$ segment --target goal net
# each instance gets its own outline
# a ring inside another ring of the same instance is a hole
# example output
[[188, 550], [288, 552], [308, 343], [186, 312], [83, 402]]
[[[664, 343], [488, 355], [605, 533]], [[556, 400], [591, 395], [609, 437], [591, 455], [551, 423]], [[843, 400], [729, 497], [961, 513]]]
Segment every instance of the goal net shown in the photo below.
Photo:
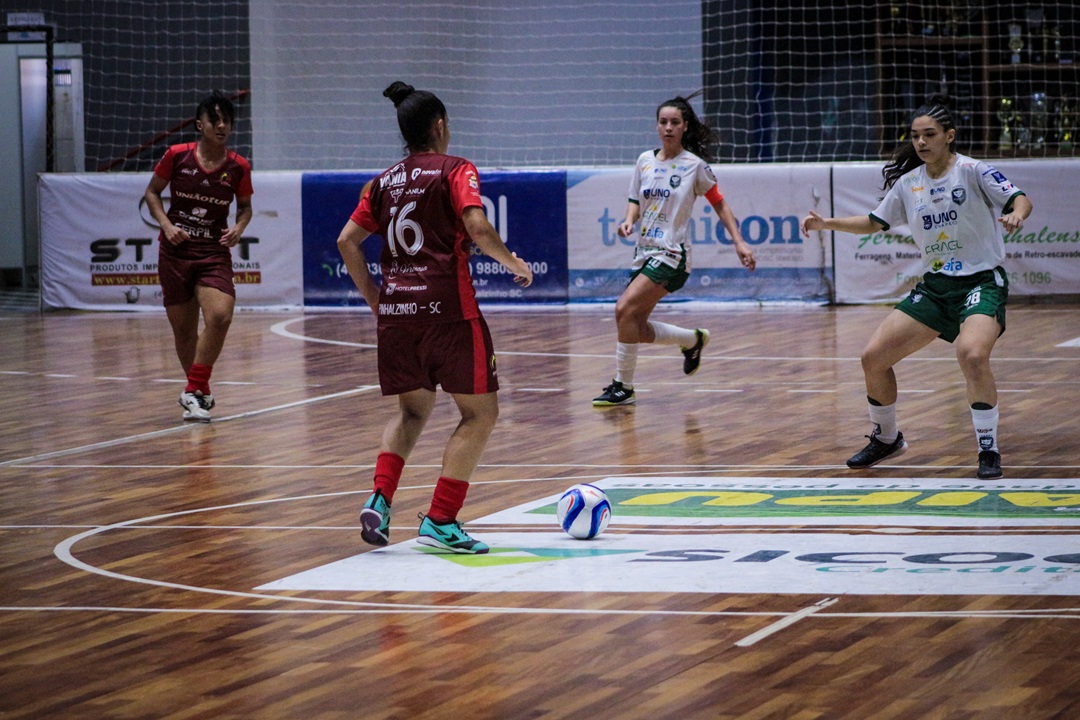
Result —
[[1037, 5], [954, 0], [944, 2], [673, 0], [660, 3], [613, 0], [546, 0], [530, 3], [493, 0], [421, 0], [404, 4], [374, 0], [222, 0], [212, 3], [165, 0], [94, 1], [55, 0], [46, 15], [60, 42], [82, 42], [85, 72], [87, 169], [146, 170], [169, 143], [194, 138], [193, 128], [184, 126], [198, 101], [215, 88], [242, 99], [232, 146], [262, 169], [334, 170], [384, 167], [402, 154], [393, 107], [380, 93], [394, 79], [437, 93], [448, 107], [453, 151], [487, 167], [630, 165], [642, 150], [656, 145], [655, 108], [663, 99], [705, 90], [692, 104], [720, 133], [719, 162], [807, 162], [882, 158], [904, 137], [910, 112], [931, 94], [944, 92], [954, 98], [961, 151], [980, 156], [1072, 155], [1080, 79], [1079, 6], [1072, 0], [1048, 0]]

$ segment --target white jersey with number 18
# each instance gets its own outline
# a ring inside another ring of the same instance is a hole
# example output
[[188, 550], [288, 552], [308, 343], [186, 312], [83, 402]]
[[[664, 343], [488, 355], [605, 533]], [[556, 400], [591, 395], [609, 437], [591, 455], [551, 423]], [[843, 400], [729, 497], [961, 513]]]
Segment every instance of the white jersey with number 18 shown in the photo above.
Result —
[[906, 223], [924, 255], [928, 271], [953, 276], [966, 276], [1002, 265], [1005, 255], [1002, 231], [998, 218], [1022, 191], [1016, 187], [1001, 173], [987, 163], [957, 154], [953, 168], [941, 178], [929, 178], [924, 164], [901, 176], [870, 216], [888, 229], [892, 225]]

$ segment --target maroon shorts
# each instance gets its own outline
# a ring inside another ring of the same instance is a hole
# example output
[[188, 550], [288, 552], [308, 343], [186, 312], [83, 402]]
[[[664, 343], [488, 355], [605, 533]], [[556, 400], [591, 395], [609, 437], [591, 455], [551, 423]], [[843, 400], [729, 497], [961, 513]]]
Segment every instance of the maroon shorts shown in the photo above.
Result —
[[380, 385], [383, 395], [395, 395], [423, 388], [434, 391], [439, 384], [446, 392], [457, 394], [482, 394], [498, 391], [498, 385], [493, 344], [486, 322], [481, 318], [445, 323], [429, 323], [417, 325], [392, 325], [378, 328], [378, 364]]
[[158, 273], [163, 295], [163, 304], [166, 306], [185, 303], [194, 298], [196, 285], [208, 286], [235, 297], [231, 254], [219, 253], [208, 257], [196, 259], [181, 259], [159, 251]]

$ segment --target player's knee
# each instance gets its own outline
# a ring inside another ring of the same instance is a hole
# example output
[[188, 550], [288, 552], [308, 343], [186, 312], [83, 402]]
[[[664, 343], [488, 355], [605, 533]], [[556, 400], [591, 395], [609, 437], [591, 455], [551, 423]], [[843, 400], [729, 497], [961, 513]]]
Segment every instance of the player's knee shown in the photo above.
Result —
[[989, 370], [990, 362], [990, 354], [981, 347], [973, 346], [957, 346], [957, 359], [965, 374], [979, 373]]
[[213, 311], [204, 314], [204, 320], [206, 325], [219, 332], [227, 331], [231, 325], [232, 319], [232, 313], [221, 311]]
[[872, 374], [888, 370], [889, 366], [877, 348], [871, 345], [866, 347], [861, 353], [860, 360], [863, 371], [867, 374]]

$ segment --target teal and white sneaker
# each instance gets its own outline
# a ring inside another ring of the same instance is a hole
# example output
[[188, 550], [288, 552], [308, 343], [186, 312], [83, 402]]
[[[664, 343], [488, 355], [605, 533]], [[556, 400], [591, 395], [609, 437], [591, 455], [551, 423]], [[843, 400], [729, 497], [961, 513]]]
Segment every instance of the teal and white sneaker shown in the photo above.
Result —
[[422, 521], [420, 525], [418, 543], [462, 554], [484, 554], [490, 551], [488, 545], [469, 536], [464, 530], [461, 524], [456, 521], [440, 524], [434, 522], [424, 514], [418, 514]]
[[360, 514], [361, 528], [361, 537], [366, 543], [377, 546], [386, 546], [388, 542], [390, 519], [390, 506], [380, 491], [375, 491], [367, 500]]

